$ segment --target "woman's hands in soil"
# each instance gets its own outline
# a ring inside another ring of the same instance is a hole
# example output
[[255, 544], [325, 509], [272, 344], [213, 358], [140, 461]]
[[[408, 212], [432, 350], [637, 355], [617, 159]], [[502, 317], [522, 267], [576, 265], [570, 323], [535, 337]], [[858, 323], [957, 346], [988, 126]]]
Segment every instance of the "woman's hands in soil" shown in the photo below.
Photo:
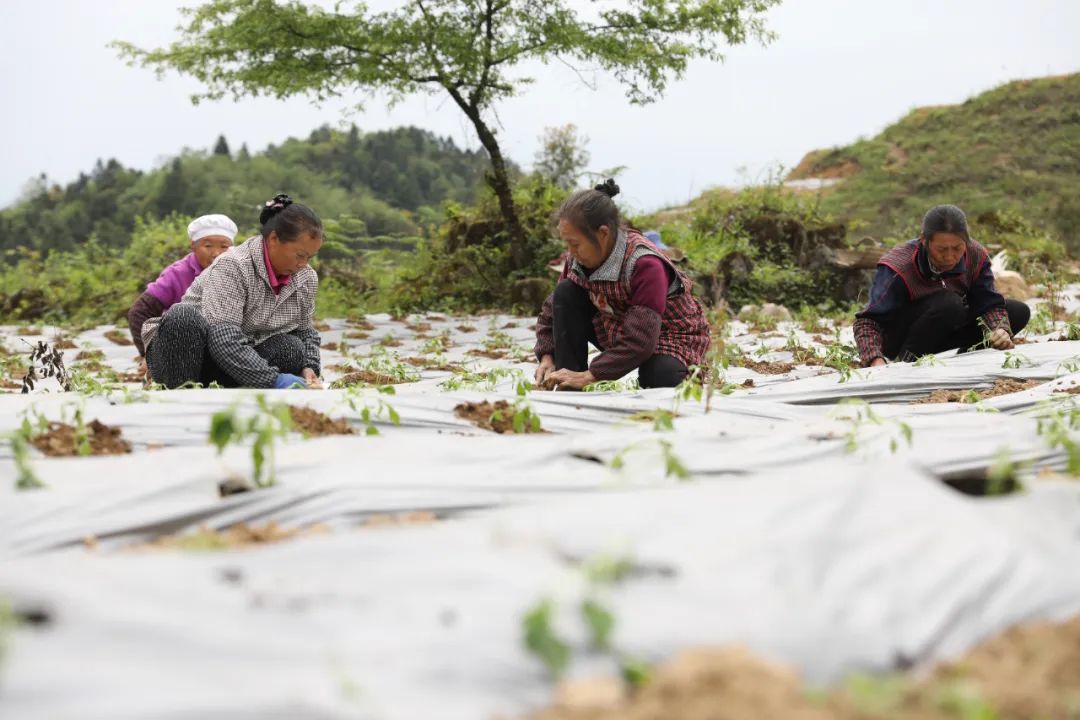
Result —
[[541, 360], [539, 365], [534, 375], [534, 381], [537, 386], [544, 386], [546, 380], [549, 374], [556, 370], [552, 355], [544, 355]]
[[323, 387], [321, 379], [318, 376], [311, 368], [304, 368], [302, 372], [303, 378], [308, 389], [322, 389]]
[[989, 344], [995, 349], [1000, 350], [1008, 350], [1014, 348], [1014, 344], [1008, 332], [1002, 328], [997, 328], [988, 337]]
[[877, 357], [870, 363], [869, 367], [885, 366], [887, 364], [885, 358]]
[[542, 384], [546, 389], [569, 390], [579, 390], [588, 385], [597, 381], [590, 371], [586, 371], [578, 372], [565, 369], [550, 372]]

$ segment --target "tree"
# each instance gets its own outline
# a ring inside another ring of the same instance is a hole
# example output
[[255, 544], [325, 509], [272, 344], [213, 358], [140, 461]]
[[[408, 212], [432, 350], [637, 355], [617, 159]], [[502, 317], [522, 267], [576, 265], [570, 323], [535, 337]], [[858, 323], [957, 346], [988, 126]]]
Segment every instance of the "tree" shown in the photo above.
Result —
[[206, 88], [192, 100], [265, 95], [280, 98], [306, 93], [320, 100], [351, 90], [388, 93], [393, 103], [418, 92], [447, 94], [471, 123], [491, 162], [489, 181], [510, 236], [513, 265], [519, 269], [529, 264], [529, 249], [514, 203], [507, 168], [493, 125], [495, 102], [516, 95], [533, 79], [510, 72], [526, 59], [588, 65], [610, 72], [622, 84], [631, 103], [647, 104], [663, 94], [670, 78], [680, 79], [691, 59], [723, 60], [722, 46], [771, 39], [762, 15], [781, 0], [632, 0], [607, 9], [591, 3], [582, 10], [571, 0], [412, 0], [393, 10], [375, 12], [357, 2], [349, 12], [336, 5], [331, 11], [294, 0], [213, 0], [189, 11], [179, 40], [164, 49], [144, 50], [126, 42], [113, 43], [123, 57], [162, 72], [171, 68], [198, 78]]
[[575, 185], [577, 180], [583, 173], [591, 155], [586, 148], [588, 140], [586, 136], [578, 135], [576, 126], [571, 123], [561, 127], [546, 128], [541, 140], [542, 146], [536, 153], [534, 170], [543, 177], [562, 189], [569, 190]]
[[217, 140], [213, 149], [213, 154], [222, 156], [231, 157], [231, 154], [229, 146], [224, 135], [219, 135]]

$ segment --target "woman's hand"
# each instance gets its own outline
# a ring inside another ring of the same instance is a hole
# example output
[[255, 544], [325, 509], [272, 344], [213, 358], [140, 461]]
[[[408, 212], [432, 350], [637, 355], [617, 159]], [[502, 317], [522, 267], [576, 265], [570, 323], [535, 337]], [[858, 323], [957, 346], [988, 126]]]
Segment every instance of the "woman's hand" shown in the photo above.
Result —
[[534, 381], [537, 386], [544, 386], [546, 379], [551, 372], [555, 371], [555, 365], [551, 355], [544, 355], [541, 360], [537, 369], [534, 375]]
[[884, 366], [887, 364], [885, 359], [881, 357], [877, 357], [870, 363], [869, 367], [873, 367]]
[[1007, 331], [1001, 328], [997, 328], [988, 337], [988, 341], [993, 348], [999, 350], [1007, 350], [1015, 348], [1011, 337]]
[[560, 370], [556, 370], [548, 374], [543, 384], [544, 388], [562, 390], [579, 390], [588, 385], [597, 381], [590, 371], [577, 372], [565, 369]]
[[308, 389], [322, 389], [323, 387], [321, 380], [311, 368], [304, 368], [302, 372], [302, 376]]

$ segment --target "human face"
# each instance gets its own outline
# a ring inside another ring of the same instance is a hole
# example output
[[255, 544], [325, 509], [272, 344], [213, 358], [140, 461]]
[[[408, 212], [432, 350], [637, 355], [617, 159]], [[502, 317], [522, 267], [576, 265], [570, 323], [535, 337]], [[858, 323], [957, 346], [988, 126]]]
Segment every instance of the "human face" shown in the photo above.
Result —
[[929, 240], [924, 239], [929, 257], [934, 267], [942, 271], [951, 269], [960, 261], [966, 250], [966, 243], [963, 237], [953, 233], [939, 232], [933, 234]]
[[561, 238], [566, 244], [568, 252], [580, 265], [589, 270], [593, 270], [603, 264], [610, 255], [614, 245], [609, 228], [605, 225], [600, 226], [596, 231], [598, 245], [593, 243], [586, 235], [566, 219], [561, 219], [558, 224], [558, 230]]
[[233, 240], [226, 236], [213, 235], [200, 238], [199, 240], [192, 242], [192, 249], [201, 268], [205, 269], [210, 266], [217, 257], [233, 246]]
[[309, 233], [292, 242], [282, 242], [274, 230], [267, 239], [267, 249], [271, 264], [276, 274], [289, 276], [305, 268], [320, 249], [323, 241], [321, 234]]

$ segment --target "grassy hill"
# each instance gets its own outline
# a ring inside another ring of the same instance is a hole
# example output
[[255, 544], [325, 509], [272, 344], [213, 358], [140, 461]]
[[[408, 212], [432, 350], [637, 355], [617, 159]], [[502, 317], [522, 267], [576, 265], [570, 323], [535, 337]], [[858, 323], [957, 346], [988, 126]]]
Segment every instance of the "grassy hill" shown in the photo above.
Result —
[[1072, 251], [1080, 250], [1080, 74], [1011, 82], [953, 106], [919, 107], [872, 139], [862, 139], [848, 146], [810, 152], [786, 179], [837, 178], [841, 181], [823, 191], [821, 209], [850, 224], [852, 234], [898, 239], [914, 236], [923, 213], [932, 205], [948, 202], [962, 206], [973, 220], [973, 231], [978, 232], [980, 214], [1018, 215], [1065, 241]]

